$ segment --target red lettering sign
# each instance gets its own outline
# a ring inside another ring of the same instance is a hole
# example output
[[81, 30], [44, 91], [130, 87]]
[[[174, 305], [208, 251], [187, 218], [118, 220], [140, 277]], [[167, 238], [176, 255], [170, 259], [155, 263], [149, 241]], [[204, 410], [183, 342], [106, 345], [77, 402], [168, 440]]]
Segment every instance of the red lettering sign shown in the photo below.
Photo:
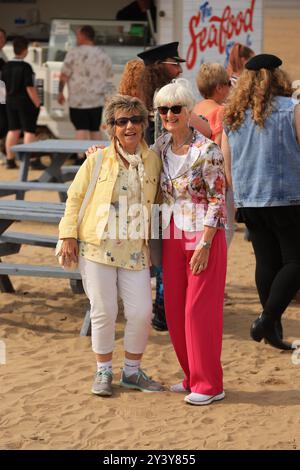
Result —
[[188, 48], [186, 60], [186, 65], [188, 69], [192, 69], [196, 62], [198, 52], [204, 52], [207, 48], [217, 47], [220, 54], [224, 53], [227, 41], [234, 36], [239, 36], [241, 33], [250, 31], [253, 32], [253, 16], [255, 4], [255, 0], [251, 0], [251, 6], [245, 10], [245, 12], [240, 11], [235, 17], [232, 13], [231, 7], [229, 5], [224, 8], [222, 16], [211, 16], [209, 19], [209, 25], [201, 27], [201, 11], [190, 18], [189, 25], [189, 30], [191, 38], [191, 42]]

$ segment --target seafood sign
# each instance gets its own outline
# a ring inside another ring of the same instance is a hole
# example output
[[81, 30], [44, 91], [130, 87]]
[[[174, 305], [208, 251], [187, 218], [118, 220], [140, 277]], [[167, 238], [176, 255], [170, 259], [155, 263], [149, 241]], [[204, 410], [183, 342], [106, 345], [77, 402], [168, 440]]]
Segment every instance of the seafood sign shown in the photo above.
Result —
[[185, 41], [186, 45], [186, 65], [188, 70], [192, 70], [203, 56], [213, 53], [219, 57], [228, 55], [230, 49], [234, 42], [241, 42], [251, 46], [256, 32], [255, 29], [261, 29], [255, 25], [261, 21], [257, 11], [261, 6], [261, 1], [253, 0], [245, 1], [229, 1], [227, 2], [221, 2], [205, 1], [199, 5], [194, 14], [187, 19], [187, 26], [189, 41]]

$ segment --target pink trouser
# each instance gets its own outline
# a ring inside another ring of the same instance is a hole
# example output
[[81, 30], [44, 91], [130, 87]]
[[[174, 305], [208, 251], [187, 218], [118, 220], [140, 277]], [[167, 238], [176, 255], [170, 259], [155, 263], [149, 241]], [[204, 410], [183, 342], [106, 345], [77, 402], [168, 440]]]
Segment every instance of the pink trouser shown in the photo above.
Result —
[[184, 387], [196, 393], [211, 395], [220, 394], [223, 390], [223, 378], [221, 362], [224, 293], [226, 272], [227, 254], [225, 235], [224, 230], [218, 230], [214, 237], [209, 257], [208, 267], [198, 275], [193, 275], [190, 269], [189, 263], [193, 253], [193, 249], [188, 249], [190, 242], [190, 236], [186, 239], [186, 234], [182, 231], [182, 238], [177, 240], [174, 236], [174, 223], [172, 217], [170, 225], [170, 239], [163, 240], [163, 271], [164, 297], [167, 323], [171, 339], [179, 362], [185, 374], [185, 378], [183, 382]]

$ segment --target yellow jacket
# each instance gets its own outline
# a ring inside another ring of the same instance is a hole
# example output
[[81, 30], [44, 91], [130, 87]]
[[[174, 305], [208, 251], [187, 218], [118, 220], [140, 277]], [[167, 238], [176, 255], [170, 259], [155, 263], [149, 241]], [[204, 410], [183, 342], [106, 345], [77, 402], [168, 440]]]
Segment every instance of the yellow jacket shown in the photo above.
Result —
[[[95, 245], [99, 245], [108, 220], [109, 211], [113, 190], [119, 170], [119, 164], [113, 144], [103, 150], [103, 158], [100, 173], [93, 193], [88, 203], [78, 233], [77, 226], [77, 219], [82, 202], [90, 181], [96, 160], [99, 156], [98, 152], [90, 155], [82, 165], [76, 175], [68, 191], [68, 196], [64, 216], [61, 220], [59, 226], [59, 238], [75, 238]], [[147, 211], [145, 211], [145, 222], [150, 229], [149, 219], [151, 215], [151, 205], [154, 203], [159, 183], [159, 177], [161, 169], [161, 161], [159, 156], [147, 146], [146, 142], [143, 141], [141, 147], [145, 173], [144, 178], [144, 204]], [[104, 205], [107, 205], [107, 210], [103, 210]], [[145, 236], [149, 237], [149, 233]]]

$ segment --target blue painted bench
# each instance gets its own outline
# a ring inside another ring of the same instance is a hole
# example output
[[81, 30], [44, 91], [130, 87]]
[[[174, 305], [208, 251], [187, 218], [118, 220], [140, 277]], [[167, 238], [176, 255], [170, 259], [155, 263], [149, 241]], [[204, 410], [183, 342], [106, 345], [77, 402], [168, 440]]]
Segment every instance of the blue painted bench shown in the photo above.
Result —
[[68, 185], [63, 183], [47, 183], [33, 182], [11, 181], [0, 181], [0, 197], [10, 195], [15, 193], [18, 199], [23, 199], [25, 191], [51, 191], [58, 192], [61, 200], [66, 200], [66, 194], [68, 190]]

